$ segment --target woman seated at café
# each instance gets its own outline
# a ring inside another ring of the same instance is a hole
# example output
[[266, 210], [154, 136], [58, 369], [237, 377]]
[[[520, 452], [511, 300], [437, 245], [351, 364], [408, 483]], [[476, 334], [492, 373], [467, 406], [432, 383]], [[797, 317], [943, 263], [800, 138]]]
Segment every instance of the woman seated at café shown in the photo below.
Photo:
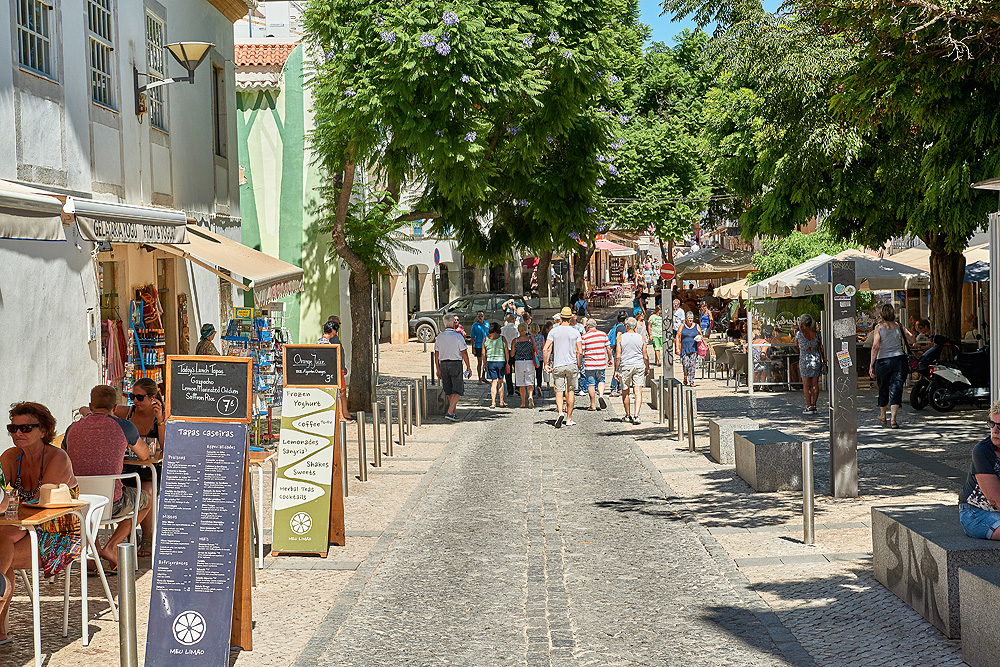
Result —
[[[148, 378], [140, 378], [133, 383], [130, 397], [132, 406], [118, 405], [113, 414], [130, 421], [135, 425], [141, 438], [151, 445], [154, 452], [162, 452], [166, 427], [163, 409], [163, 399], [155, 382]], [[140, 524], [142, 536], [137, 552], [137, 557], [148, 557], [152, 555], [151, 545], [154, 517], [153, 512], [147, 512]], [[152, 472], [147, 466], [128, 466], [124, 472], [138, 472], [145, 492], [151, 495], [152, 487]]]
[[959, 495], [959, 518], [965, 532], [971, 537], [985, 539], [1000, 540], [1000, 501], [1000, 460], [997, 455], [1000, 451], [1000, 400], [991, 405], [988, 416], [989, 435], [973, 447], [971, 468], [966, 481]]
[[[13, 405], [10, 411], [10, 422], [7, 427], [14, 446], [0, 454], [0, 466], [4, 478], [22, 503], [36, 499], [43, 484], [65, 484], [70, 487], [72, 498], [79, 495], [70, 460], [65, 451], [51, 444], [56, 434], [56, 420], [45, 406], [38, 403], [22, 402]], [[78, 522], [73, 515], [39, 525], [37, 529], [40, 561], [46, 576], [53, 576], [64, 568], [67, 563], [79, 556], [81, 550]], [[30, 540], [26, 531], [14, 526], [0, 526], [0, 567], [4, 568], [0, 573], [8, 585], [13, 582], [13, 570], [31, 568]], [[6, 633], [10, 597], [0, 596], [0, 643], [9, 638]]]

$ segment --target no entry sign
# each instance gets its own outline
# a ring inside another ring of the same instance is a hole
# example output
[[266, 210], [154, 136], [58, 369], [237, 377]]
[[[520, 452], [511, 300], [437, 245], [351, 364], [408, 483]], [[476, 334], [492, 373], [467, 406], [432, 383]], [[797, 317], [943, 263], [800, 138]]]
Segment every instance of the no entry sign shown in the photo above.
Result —
[[673, 279], [675, 275], [675, 269], [673, 265], [669, 263], [664, 263], [660, 268], [660, 275], [663, 280], [668, 281]]

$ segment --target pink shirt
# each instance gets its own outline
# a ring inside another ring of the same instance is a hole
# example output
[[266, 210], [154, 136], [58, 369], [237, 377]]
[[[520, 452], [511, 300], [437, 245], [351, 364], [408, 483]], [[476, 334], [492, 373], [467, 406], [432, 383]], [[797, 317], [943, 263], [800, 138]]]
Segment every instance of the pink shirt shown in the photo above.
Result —
[[[116, 420], [109, 415], [93, 413], [72, 424], [67, 431], [64, 446], [72, 462], [74, 475], [80, 476], [101, 475], [117, 475], [122, 473], [125, 452], [128, 444], [123, 430]], [[119, 500], [122, 495], [122, 482], [116, 479], [113, 502]]]

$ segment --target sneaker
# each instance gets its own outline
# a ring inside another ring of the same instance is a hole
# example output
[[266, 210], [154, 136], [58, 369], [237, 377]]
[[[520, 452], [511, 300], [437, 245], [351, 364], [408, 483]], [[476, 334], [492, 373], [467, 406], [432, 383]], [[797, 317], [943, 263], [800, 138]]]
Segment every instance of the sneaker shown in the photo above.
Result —
[[556, 420], [555, 424], [555, 428], [561, 428], [563, 425], [565, 421], [565, 416], [563, 413], [559, 413]]
[[632, 424], [637, 425], [639, 425], [641, 422], [640, 418], [637, 416], [636, 416], [632, 418]]
[[584, 396], [588, 395], [588, 392], [586, 391], [582, 391], [578, 390], [576, 395], [579, 396]]
[[603, 396], [599, 396], [598, 399], [598, 404], [600, 409], [605, 411], [608, 407], [608, 406], [607, 402]]
[[457, 414], [445, 414], [444, 417], [446, 419], [453, 422], [458, 422], [459, 420]]
[[807, 415], [813, 414], [814, 411], [810, 407], [806, 407], [802, 412], [802, 414]]
[[627, 415], [623, 417], [622, 416], [621, 421], [624, 423], [632, 423], [632, 419], [631, 416]]
[[576, 422], [569, 420], [570, 421], [566, 421], [565, 424], [567, 426], [572, 426], [576, 425]]
[[621, 395], [621, 393], [620, 392], [616, 390], [617, 391], [612, 391], [610, 394], [611, 397], [620, 397]]

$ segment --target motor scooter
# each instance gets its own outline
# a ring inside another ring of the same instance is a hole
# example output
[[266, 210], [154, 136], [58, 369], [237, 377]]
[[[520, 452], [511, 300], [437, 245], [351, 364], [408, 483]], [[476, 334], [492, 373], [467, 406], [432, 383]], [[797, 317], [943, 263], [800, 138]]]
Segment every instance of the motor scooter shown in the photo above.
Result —
[[[917, 373], [920, 377], [912, 386], [909, 399], [910, 405], [916, 410], [921, 410], [928, 405], [928, 395], [927, 390], [930, 384], [931, 366], [937, 363], [943, 355], [947, 359], [953, 358], [961, 348], [957, 342], [942, 335], [935, 335], [931, 337], [932, 346], [921, 355], [918, 360], [918, 366], [913, 372]], [[946, 349], [948, 354], [944, 355]]]
[[985, 347], [970, 353], [959, 352], [952, 363], [939, 361], [929, 366], [929, 382], [926, 392], [929, 405], [939, 412], [951, 411], [958, 403], [974, 403], [983, 406], [988, 405], [990, 398], [990, 375], [989, 348]]

